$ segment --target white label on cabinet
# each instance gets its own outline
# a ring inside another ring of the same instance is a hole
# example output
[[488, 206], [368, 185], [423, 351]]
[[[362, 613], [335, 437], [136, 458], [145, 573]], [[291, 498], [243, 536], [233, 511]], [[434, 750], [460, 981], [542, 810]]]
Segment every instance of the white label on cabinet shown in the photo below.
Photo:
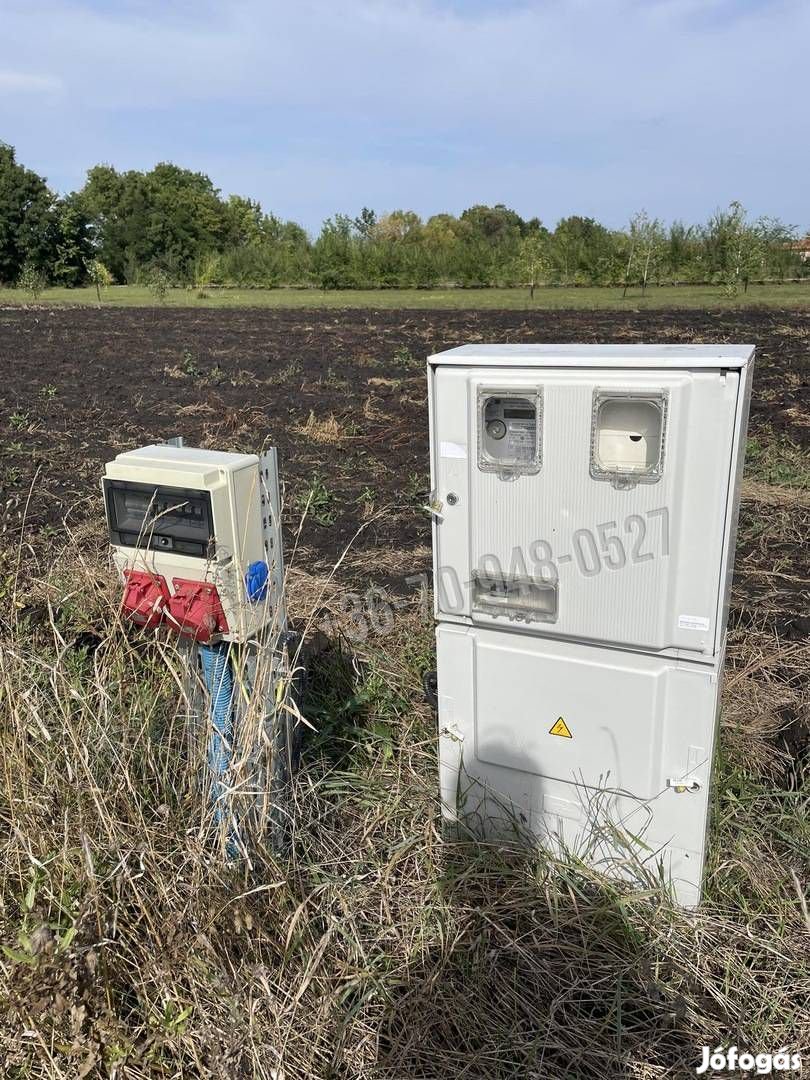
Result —
[[467, 459], [467, 454], [466, 447], [457, 443], [449, 441], [442, 441], [440, 444], [440, 458], [463, 459]]

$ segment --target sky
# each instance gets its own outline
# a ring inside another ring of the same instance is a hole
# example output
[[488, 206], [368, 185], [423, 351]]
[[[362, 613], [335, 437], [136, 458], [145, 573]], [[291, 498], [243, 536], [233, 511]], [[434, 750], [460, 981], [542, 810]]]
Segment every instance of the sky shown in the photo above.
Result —
[[640, 207], [665, 220], [703, 221], [718, 207], [738, 198], [753, 216], [771, 214], [806, 231], [810, 226], [810, 0], [208, 0], [0, 0], [0, 139], [16, 147], [18, 160], [40, 173], [61, 193], [81, 187], [87, 168], [102, 161], [120, 169], [145, 169], [166, 160], [207, 173], [221, 191], [258, 198], [265, 209], [314, 229], [335, 211], [413, 209], [423, 216], [498, 201], [550, 225], [574, 212], [620, 228]]

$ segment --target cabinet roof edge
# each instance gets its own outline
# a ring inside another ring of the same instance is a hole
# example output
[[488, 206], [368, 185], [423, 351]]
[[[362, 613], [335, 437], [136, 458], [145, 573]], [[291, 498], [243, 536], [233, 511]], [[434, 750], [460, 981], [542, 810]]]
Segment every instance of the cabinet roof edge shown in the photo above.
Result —
[[572, 367], [579, 366], [602, 367], [703, 368], [743, 368], [753, 357], [756, 348], [750, 344], [729, 345], [581, 344], [465, 344], [427, 357], [430, 366], [451, 365], [522, 367]]

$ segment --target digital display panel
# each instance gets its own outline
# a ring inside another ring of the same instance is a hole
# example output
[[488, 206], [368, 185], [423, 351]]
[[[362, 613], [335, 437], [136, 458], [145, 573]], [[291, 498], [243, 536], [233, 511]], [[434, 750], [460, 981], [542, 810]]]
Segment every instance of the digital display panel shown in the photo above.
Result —
[[205, 491], [123, 481], [104, 478], [103, 483], [111, 543], [122, 546], [147, 548], [203, 558], [212, 558], [215, 548], [213, 521], [210, 493]]

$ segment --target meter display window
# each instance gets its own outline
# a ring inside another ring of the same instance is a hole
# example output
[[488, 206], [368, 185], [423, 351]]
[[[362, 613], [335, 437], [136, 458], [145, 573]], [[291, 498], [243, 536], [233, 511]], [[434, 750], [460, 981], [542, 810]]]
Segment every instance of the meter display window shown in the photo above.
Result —
[[521, 393], [483, 389], [478, 394], [479, 456], [479, 469], [496, 472], [507, 478], [537, 473], [541, 466], [541, 454], [542, 394], [539, 390]]
[[210, 493], [197, 490], [105, 479], [103, 483], [111, 542], [120, 546], [146, 548], [209, 559], [215, 551], [212, 510]]
[[597, 390], [594, 394], [592, 425], [590, 473], [594, 479], [610, 481], [621, 486], [630, 486], [639, 482], [651, 483], [659, 480], [663, 471], [667, 405], [667, 394], [662, 391], [611, 391]]

